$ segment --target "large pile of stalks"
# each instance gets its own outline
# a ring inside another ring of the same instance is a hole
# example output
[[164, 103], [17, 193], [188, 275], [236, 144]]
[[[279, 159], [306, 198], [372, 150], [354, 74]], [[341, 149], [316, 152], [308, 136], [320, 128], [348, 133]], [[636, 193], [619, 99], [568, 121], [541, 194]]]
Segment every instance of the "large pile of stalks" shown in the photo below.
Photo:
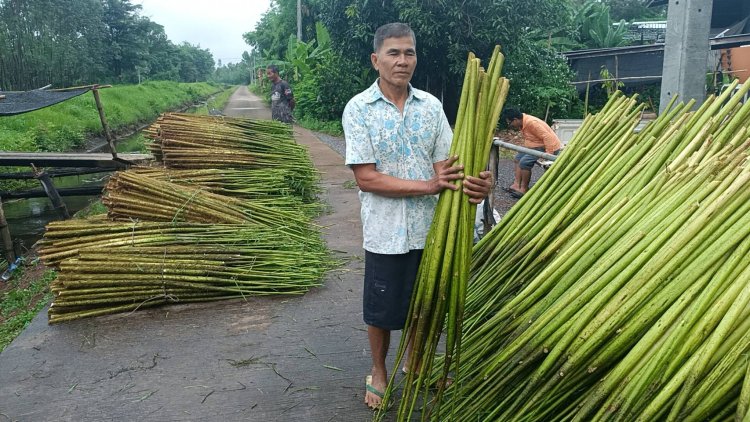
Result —
[[171, 114], [163, 116], [151, 131], [165, 164], [178, 169], [138, 168], [116, 173], [109, 180], [102, 201], [108, 210], [107, 216], [49, 224], [38, 251], [44, 263], [60, 270], [52, 287], [55, 297], [49, 311], [49, 322], [54, 323], [85, 317], [130, 311], [162, 304], [214, 300], [252, 295], [300, 294], [321, 283], [323, 273], [334, 265], [320, 236], [319, 229], [310, 219], [323, 208], [316, 201], [318, 175], [305, 149], [295, 143], [289, 127], [273, 122]]
[[[476, 207], [462, 191], [446, 189], [440, 195], [418, 272], [407, 320], [396, 361], [398, 365], [407, 348], [407, 340], [411, 339], [411, 353], [406, 366], [413, 369], [407, 373], [398, 412], [398, 420], [409, 420], [421, 398], [426, 396], [433, 361], [443, 327], [447, 325], [446, 358], [442, 367], [443, 377], [447, 377], [451, 362], [460, 360], [460, 343], [466, 286], [468, 282]], [[456, 165], [464, 165], [464, 174], [476, 177], [486, 168], [493, 134], [509, 88], [508, 80], [500, 76], [504, 58], [498, 45], [494, 50], [487, 71], [481, 68], [479, 58], [469, 54], [456, 125], [449, 155], [459, 157]], [[395, 374], [399, 372], [394, 369], [381, 408], [386, 408], [395, 384]], [[442, 389], [434, 400], [439, 403]]]
[[299, 238], [289, 236], [282, 231], [258, 225], [213, 225], [188, 223], [112, 222], [105, 219], [89, 219], [50, 223], [39, 248], [40, 257], [46, 265], [58, 267], [60, 271], [52, 286], [55, 299], [49, 310], [49, 323], [55, 323], [84, 317], [129, 311], [163, 304], [215, 300], [249, 295], [300, 294], [319, 284], [324, 272], [332, 266], [324, 245], [318, 237]]
[[750, 142], [750, 103], [740, 104], [740, 99], [750, 87], [749, 81], [731, 98], [729, 93], [708, 99], [696, 112], [688, 112], [694, 103], [673, 105], [639, 133], [634, 132], [641, 109], [634, 100], [616, 94], [598, 115], [589, 116], [555, 164], [483, 240], [475, 248], [467, 302], [461, 361], [441, 407], [443, 418], [496, 421], [617, 420], [747, 420], [750, 397], [750, 259], [750, 170], [747, 159]]

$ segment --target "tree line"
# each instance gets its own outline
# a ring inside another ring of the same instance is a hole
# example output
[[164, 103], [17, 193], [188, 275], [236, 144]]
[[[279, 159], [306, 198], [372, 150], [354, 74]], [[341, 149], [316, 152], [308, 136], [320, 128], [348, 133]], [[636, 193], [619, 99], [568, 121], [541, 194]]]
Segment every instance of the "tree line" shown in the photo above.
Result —
[[[454, 115], [457, 107], [467, 54], [470, 50], [480, 57], [487, 58], [498, 43], [506, 57], [505, 75], [512, 81], [508, 102], [536, 115], [553, 117], [580, 116], [583, 107], [571, 84], [572, 74], [561, 52], [581, 48], [609, 47], [623, 45], [624, 25], [612, 25], [626, 20], [656, 18], [664, 15], [664, 9], [649, 8], [650, 0], [484, 0], [416, 2], [412, 0], [302, 0], [302, 40], [296, 40], [297, 0], [272, 0], [271, 6], [253, 30], [244, 35], [246, 42], [253, 47], [251, 62], [256, 67], [271, 63], [280, 65], [286, 72], [285, 77], [297, 85], [296, 96], [300, 97], [297, 113], [321, 120], [336, 120], [347, 100], [375, 80], [369, 61], [374, 30], [384, 23], [400, 21], [410, 24], [417, 37], [418, 66], [412, 81], [414, 86], [431, 92], [443, 101], [448, 116]], [[321, 32], [328, 48], [321, 50]]]
[[0, 0], [0, 90], [30, 90], [51, 84], [55, 87], [65, 87], [97, 83], [136, 83], [142, 80], [170, 80], [184, 82], [206, 81], [214, 70], [214, 61], [210, 51], [188, 43], [174, 44], [166, 35], [163, 26], [140, 14], [141, 6], [126, 0]]

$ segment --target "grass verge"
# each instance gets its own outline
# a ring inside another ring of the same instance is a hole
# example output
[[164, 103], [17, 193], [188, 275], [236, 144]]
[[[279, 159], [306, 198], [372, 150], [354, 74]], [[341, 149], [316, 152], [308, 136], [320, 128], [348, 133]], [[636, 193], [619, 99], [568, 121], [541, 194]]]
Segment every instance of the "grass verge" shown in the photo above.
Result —
[[23, 263], [13, 274], [7, 282], [0, 281], [0, 352], [6, 348], [13, 340], [50, 301], [52, 297], [49, 286], [56, 276], [55, 272], [45, 267], [35, 259], [27, 263]]

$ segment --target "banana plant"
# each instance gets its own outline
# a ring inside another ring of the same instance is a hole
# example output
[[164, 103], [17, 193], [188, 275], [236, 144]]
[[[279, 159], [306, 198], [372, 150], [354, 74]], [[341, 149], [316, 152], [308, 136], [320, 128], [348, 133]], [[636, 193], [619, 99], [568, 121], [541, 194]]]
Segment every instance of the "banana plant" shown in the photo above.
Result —
[[330, 51], [330, 35], [326, 27], [319, 22], [316, 22], [316, 39], [309, 42], [300, 41], [293, 34], [289, 38], [286, 56], [286, 62], [291, 72], [290, 76], [293, 81], [298, 81], [305, 75], [309, 73], [319, 59]]

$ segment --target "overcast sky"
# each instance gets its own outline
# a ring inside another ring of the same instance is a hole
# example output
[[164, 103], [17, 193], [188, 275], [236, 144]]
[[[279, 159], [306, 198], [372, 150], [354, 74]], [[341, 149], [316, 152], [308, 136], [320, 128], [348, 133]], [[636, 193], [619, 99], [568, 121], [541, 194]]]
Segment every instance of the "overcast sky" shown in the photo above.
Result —
[[143, 7], [140, 14], [163, 26], [168, 37], [175, 45], [185, 41], [211, 51], [215, 61], [221, 60], [223, 64], [240, 61], [243, 51], [250, 51], [250, 46], [245, 43], [242, 34], [253, 30], [261, 17], [270, 7], [270, 0], [133, 0], [132, 4], [139, 4]]

